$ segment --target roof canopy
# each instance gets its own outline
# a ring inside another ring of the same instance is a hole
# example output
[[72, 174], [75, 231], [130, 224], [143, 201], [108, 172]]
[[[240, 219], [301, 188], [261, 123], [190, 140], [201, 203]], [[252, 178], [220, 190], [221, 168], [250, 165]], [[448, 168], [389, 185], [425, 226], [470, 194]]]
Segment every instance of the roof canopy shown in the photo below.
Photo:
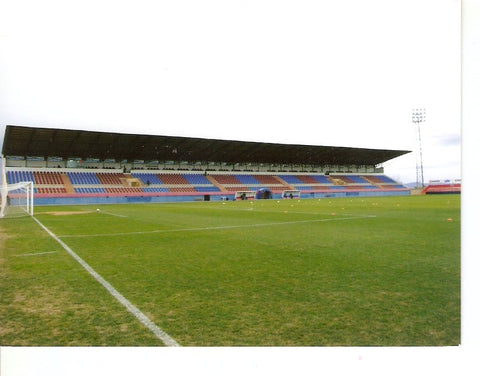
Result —
[[84, 159], [90, 158], [123, 160], [145, 160], [202, 162], [253, 163], [327, 165], [359, 165], [374, 166], [407, 153], [409, 151], [320, 146], [297, 145], [238, 141], [182, 137], [115, 133], [75, 130], [14, 126], [8, 125], [6, 128], [2, 152], [4, 156], [17, 156], [60, 157], [64, 159], [76, 157]]

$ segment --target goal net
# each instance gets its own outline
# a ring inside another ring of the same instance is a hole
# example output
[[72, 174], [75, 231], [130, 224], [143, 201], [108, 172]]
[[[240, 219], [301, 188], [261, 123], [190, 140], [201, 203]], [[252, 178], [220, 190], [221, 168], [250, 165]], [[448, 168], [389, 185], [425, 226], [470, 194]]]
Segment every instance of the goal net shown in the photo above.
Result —
[[287, 199], [299, 199], [300, 197], [300, 191], [298, 190], [286, 190], [282, 192], [282, 198]]
[[235, 200], [254, 200], [255, 198], [255, 191], [239, 191], [235, 192]]
[[34, 185], [32, 181], [18, 182], [11, 184], [7, 183], [5, 160], [2, 154], [1, 159], [0, 170], [1, 177], [0, 200], [0, 218], [7, 217], [28, 215], [33, 216], [33, 209]]
[[3, 184], [1, 190], [1, 201], [0, 218], [7, 217], [27, 215], [33, 215], [33, 211], [34, 207], [33, 202], [33, 192], [34, 194], [33, 182], [29, 181], [30, 182], [21, 182], [13, 184]]

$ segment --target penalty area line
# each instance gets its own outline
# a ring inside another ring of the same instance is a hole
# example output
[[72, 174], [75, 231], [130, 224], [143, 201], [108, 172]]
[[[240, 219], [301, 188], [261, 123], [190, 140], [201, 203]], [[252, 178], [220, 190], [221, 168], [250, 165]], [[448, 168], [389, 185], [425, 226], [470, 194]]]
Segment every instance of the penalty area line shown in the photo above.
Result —
[[119, 214], [113, 213], [106, 211], [102, 211], [104, 210], [97, 209], [99, 214], [103, 214], [112, 216], [124, 218], [128, 218], [127, 216]]
[[119, 292], [107, 281], [60, 239], [36, 218], [32, 216], [32, 217], [42, 229], [48, 233], [53, 239], [59, 243], [66, 252], [72, 257], [99, 283], [121, 304], [139, 321], [155, 335], [160, 340], [167, 346], [173, 346], [177, 347], [180, 346], [177, 342], [154, 323], [143, 313]]
[[57, 253], [57, 251], [50, 251], [48, 252], [42, 252], [34, 253], [30, 253], [15, 255], [15, 257], [24, 257], [35, 256], [49, 254]]
[[61, 235], [60, 238], [76, 238], [99, 237], [131, 236], [139, 235], [152, 234], [172, 233], [179, 232], [190, 232], [234, 229], [264, 227], [290, 225], [324, 222], [339, 221], [347, 221], [372, 218], [376, 218], [376, 215], [368, 215], [364, 216], [355, 216], [344, 217], [303, 220], [276, 222], [259, 223], [238, 225], [215, 226], [173, 229], [169, 229], [145, 231], [128, 232], [118, 233], [106, 233], [69, 235]]

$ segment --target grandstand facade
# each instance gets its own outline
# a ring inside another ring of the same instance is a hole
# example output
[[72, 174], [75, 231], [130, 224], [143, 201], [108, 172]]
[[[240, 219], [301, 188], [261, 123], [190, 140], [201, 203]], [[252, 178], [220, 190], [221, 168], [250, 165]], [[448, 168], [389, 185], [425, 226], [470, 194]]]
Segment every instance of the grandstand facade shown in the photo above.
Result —
[[429, 181], [428, 185], [422, 190], [422, 194], [461, 194], [461, 179], [455, 179], [453, 180], [433, 180]]
[[267, 189], [272, 193], [271, 198], [281, 198], [284, 191], [300, 191], [303, 198], [368, 196], [389, 195], [409, 195], [411, 190], [383, 174], [382, 163], [407, 153], [406, 151], [277, 144], [178, 137], [122, 134], [59, 129], [7, 126], [2, 152], [5, 158], [7, 182], [13, 184], [22, 181], [34, 181], [36, 205], [121, 203], [132, 202], [160, 202], [210, 200], [234, 200], [236, 192]]

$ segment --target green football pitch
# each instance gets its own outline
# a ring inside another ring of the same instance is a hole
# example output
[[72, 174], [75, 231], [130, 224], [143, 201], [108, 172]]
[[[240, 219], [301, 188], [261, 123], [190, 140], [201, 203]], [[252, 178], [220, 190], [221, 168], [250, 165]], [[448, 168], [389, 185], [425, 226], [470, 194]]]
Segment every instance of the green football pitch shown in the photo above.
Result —
[[182, 346], [450, 346], [460, 344], [460, 195], [417, 196], [292, 200], [273, 200], [53, 207], [35, 207], [35, 217], [7, 218], [0, 221], [0, 346], [164, 346], [166, 338]]

